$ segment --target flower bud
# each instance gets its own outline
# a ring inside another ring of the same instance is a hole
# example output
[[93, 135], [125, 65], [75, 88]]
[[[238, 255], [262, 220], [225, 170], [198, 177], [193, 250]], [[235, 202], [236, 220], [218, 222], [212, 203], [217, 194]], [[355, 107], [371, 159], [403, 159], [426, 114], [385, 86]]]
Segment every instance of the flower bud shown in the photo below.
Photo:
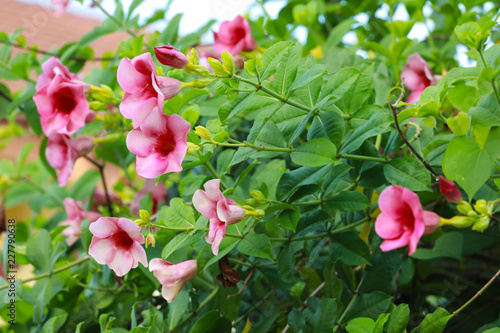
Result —
[[184, 83], [183, 86], [185, 87], [200, 88], [204, 88], [211, 84], [215, 79], [209, 78], [200, 78], [202, 79], [197, 79], [190, 82]]
[[155, 238], [153, 234], [151, 233], [149, 233], [146, 238], [146, 242], [145, 245], [146, 249], [149, 245], [152, 245], [152, 247], [155, 247]]
[[474, 204], [474, 209], [479, 213], [486, 215], [489, 215], [490, 213], [488, 210], [488, 205], [486, 201], [484, 200], [477, 200], [475, 206]]
[[454, 203], [458, 203], [461, 199], [462, 197], [461, 193], [456, 186], [454, 182], [450, 181], [444, 177], [440, 175], [439, 177], [440, 191], [443, 196], [450, 202]]
[[186, 155], [190, 156], [194, 154], [198, 151], [200, 150], [200, 146], [195, 144], [191, 142], [187, 142], [187, 151]]
[[186, 56], [171, 45], [169, 44], [164, 46], [154, 47], [155, 54], [158, 61], [164, 65], [172, 67], [178, 69], [183, 69], [189, 62]]
[[146, 224], [150, 222], [150, 214], [145, 210], [140, 210], [139, 214], [142, 221], [144, 221]]
[[256, 190], [252, 190], [250, 193], [250, 195], [254, 198], [258, 200], [261, 200], [265, 201], [266, 199], [265, 195], [260, 191]]
[[77, 138], [72, 140], [71, 143], [73, 147], [78, 154], [78, 155], [83, 156], [87, 154], [92, 151], [94, 144], [93, 138], [87, 137], [79, 137]]
[[423, 216], [424, 220], [423, 220], [425, 227], [424, 235], [430, 234], [434, 232], [439, 226], [441, 222], [441, 217], [438, 215], [432, 212], [428, 211], [423, 211]]
[[211, 135], [210, 133], [205, 127], [201, 126], [197, 126], [194, 131], [199, 137], [203, 139], [209, 140], [211, 139]]
[[489, 226], [490, 218], [489, 216], [483, 216], [478, 219], [477, 220], [472, 227], [472, 230], [482, 232]]
[[458, 203], [457, 208], [460, 213], [464, 215], [468, 215], [471, 210], [472, 212], [472, 206], [467, 202], [463, 200], [460, 200]]
[[477, 220], [474, 218], [462, 216], [456, 216], [450, 219], [441, 219], [441, 225], [452, 225], [458, 228], [463, 228], [471, 226]]

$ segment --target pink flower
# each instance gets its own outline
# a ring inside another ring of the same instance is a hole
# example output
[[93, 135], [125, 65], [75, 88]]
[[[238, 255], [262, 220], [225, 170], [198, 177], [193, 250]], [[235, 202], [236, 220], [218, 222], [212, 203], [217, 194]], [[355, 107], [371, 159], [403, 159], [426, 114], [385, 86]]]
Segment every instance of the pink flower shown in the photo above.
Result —
[[68, 245], [71, 246], [80, 238], [81, 232], [81, 224], [84, 218], [88, 218], [89, 222], [91, 223], [95, 221], [103, 215], [97, 212], [88, 212], [82, 209], [80, 203], [71, 198], [65, 198], [64, 201], [64, 205], [68, 218], [60, 224], [69, 226], [61, 232], [68, 238], [66, 240]]
[[379, 198], [379, 206], [381, 213], [377, 218], [375, 225], [375, 230], [378, 235], [385, 240], [380, 247], [383, 251], [388, 251], [409, 245], [409, 255], [415, 253], [419, 239], [425, 234], [433, 232], [439, 224], [440, 220], [439, 215], [426, 211], [424, 212], [417, 195], [413, 192], [400, 186], [390, 186], [383, 190]]
[[130, 269], [138, 267], [139, 262], [147, 268], [148, 264], [145, 249], [141, 246], [145, 241], [144, 236], [140, 233], [141, 228], [132, 221], [124, 218], [102, 217], [95, 222], [91, 224], [89, 228], [93, 236], [89, 249], [89, 254], [101, 265], [107, 264], [115, 272], [117, 276], [122, 276], [129, 272]]
[[132, 120], [134, 128], [138, 128], [152, 111], [157, 106], [161, 112], [163, 109], [163, 101], [174, 97], [183, 89], [183, 83], [173, 78], [157, 76], [155, 67], [150, 53], [145, 53], [132, 59], [126, 58], [122, 59], [117, 72], [117, 79], [125, 94], [120, 105], [120, 111], [125, 118]]
[[410, 95], [408, 96], [407, 103], [413, 103], [419, 100], [420, 96], [427, 87], [431, 86], [436, 84], [436, 80], [429, 66], [425, 60], [417, 53], [415, 53], [408, 57], [407, 63], [401, 73], [401, 79], [406, 87], [411, 91]]
[[450, 181], [441, 175], [439, 177], [440, 193], [450, 202], [454, 203], [458, 203], [462, 198], [462, 195], [460, 191], [456, 186], [454, 182]]
[[51, 3], [54, 5], [60, 5], [60, 6], [57, 10], [54, 15], [56, 17], [60, 16], [65, 10], [67, 7], [69, 3], [69, 0], [51, 0]]
[[152, 271], [154, 275], [159, 281], [162, 286], [162, 296], [169, 302], [173, 301], [180, 291], [185, 283], [193, 278], [198, 274], [198, 270], [196, 260], [190, 260], [176, 264], [164, 261], [158, 257], [150, 261], [149, 266], [150, 271]]
[[61, 63], [59, 59], [55, 57], [51, 57], [41, 65], [43, 72], [38, 78], [36, 85], [36, 90], [39, 91], [44, 87], [50, 84], [57, 74], [61, 75], [64, 78], [71, 81], [78, 82], [82, 83], [82, 85], [86, 85], [77, 75], [70, 72], [68, 68]]
[[215, 256], [219, 251], [219, 245], [226, 233], [227, 227], [228, 225], [237, 223], [244, 219], [246, 214], [246, 210], [242, 208], [233, 200], [225, 197], [220, 190], [220, 179], [212, 179], [214, 180], [207, 181], [204, 186], [205, 190], [198, 190], [194, 193], [192, 202], [196, 209], [204, 216], [210, 220], [208, 239], [209, 244], [212, 244], [212, 250]]
[[76, 159], [83, 155], [87, 154], [92, 148], [93, 144], [93, 140], [87, 137], [83, 137], [72, 139], [66, 135], [56, 133], [49, 135], [45, 153], [46, 159], [54, 169], [59, 170], [58, 177], [58, 182], [59, 186], [64, 186], [71, 176]]
[[166, 203], [168, 192], [167, 188], [163, 182], [156, 183], [155, 179], [146, 179], [144, 185], [136, 194], [131, 205], [131, 212], [136, 215], [139, 215], [140, 207], [140, 203], [141, 199], [145, 197], [151, 191], [151, 197], [153, 205], [151, 214], [157, 213], [158, 205], [162, 203]]
[[40, 119], [42, 127], [46, 135], [50, 135], [56, 133], [71, 135], [81, 128], [88, 122], [92, 121], [95, 117], [95, 113], [89, 109], [89, 104], [85, 95], [85, 89], [83, 85], [72, 81], [57, 73], [53, 80], [46, 86], [40, 89], [33, 97], [41, 117]]
[[138, 174], [146, 178], [155, 178], [163, 174], [171, 172], [177, 172], [182, 170], [181, 163], [187, 151], [187, 134], [190, 129], [190, 124], [180, 116], [175, 114], [169, 116], [161, 112], [155, 107], [150, 114], [138, 128], [131, 131], [127, 136], [126, 143], [129, 150], [133, 153], [137, 155], [136, 170]]
[[189, 62], [186, 56], [171, 45], [169, 44], [164, 46], [154, 47], [155, 54], [158, 61], [164, 65], [179, 69], [183, 69]]
[[214, 50], [220, 54], [226, 50], [234, 55], [238, 54], [242, 51], [246, 52], [255, 50], [257, 46], [255, 39], [251, 36], [250, 31], [251, 30], [250, 25], [246, 19], [239, 15], [231, 21], [224, 21], [221, 25], [218, 33], [214, 31], [214, 42], [213, 46]]

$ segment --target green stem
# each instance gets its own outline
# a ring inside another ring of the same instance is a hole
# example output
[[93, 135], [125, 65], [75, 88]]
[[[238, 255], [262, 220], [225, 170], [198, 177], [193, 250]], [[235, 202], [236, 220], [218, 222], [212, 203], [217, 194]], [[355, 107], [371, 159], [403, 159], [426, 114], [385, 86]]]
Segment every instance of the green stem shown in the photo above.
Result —
[[[38, 280], [43, 278], [50, 277], [54, 275], [70, 268], [77, 265], [90, 259], [90, 256], [86, 256], [70, 263], [53, 270], [51, 274], [47, 273], [45, 273], [29, 278], [22, 280], [20, 280], [20, 282], [25, 283], [32, 281]], [[0, 286], [0, 290], [7, 289], [9, 285], [7, 284], [5, 285]]]
[[470, 299], [461, 307], [457, 310], [452, 313], [452, 316], [456, 316], [456, 315], [470, 304], [486, 290], [500, 275], [500, 270], [497, 271], [497, 272], [484, 286]]
[[192, 312], [178, 324], [176, 326], [173, 330], [173, 332], [175, 332], [184, 327], [185, 324], [199, 312], [216, 296], [219, 288], [219, 286], [217, 286], [200, 304], [196, 312]]
[[[500, 96], [496, 87], [495, 82], [493, 79], [490, 83], [494, 92], [498, 105], [500, 106]], [[478, 48], [478, 51], [484, 67], [486, 68], [487, 66], [483, 53], [481, 48]]]
[[[266, 87], [255, 82], [251, 80], [246, 79], [236, 75], [233, 77], [239, 81], [246, 83], [253, 86], [259, 90], [260, 90], [282, 102], [290, 105], [300, 109], [304, 111], [309, 112], [313, 109], [312, 108], [289, 99], [288, 98], [277, 93]], [[347, 119], [351, 118], [349, 117], [351, 116], [342, 114], [341, 116], [346, 119]]]
[[375, 162], [386, 163], [390, 160], [386, 158], [373, 157], [369, 156], [358, 155], [346, 154], [340, 154], [336, 157], [340, 159], [340, 158], [356, 160], [370, 161]]
[[218, 142], [212, 143], [218, 146], [234, 148], [244, 147], [249, 148], [260, 151], [266, 151], [283, 152], [287, 152], [291, 153], [294, 149], [292, 148], [268, 147], [251, 144], [246, 141], [242, 142], [244, 143], [222, 143]]
[[353, 305], [359, 296], [358, 293], [355, 293], [350, 302], [343, 312], [338, 321], [335, 325], [333, 329], [333, 333], [335, 333], [340, 326], [341, 326], [341, 322], [345, 315], [348, 311]]

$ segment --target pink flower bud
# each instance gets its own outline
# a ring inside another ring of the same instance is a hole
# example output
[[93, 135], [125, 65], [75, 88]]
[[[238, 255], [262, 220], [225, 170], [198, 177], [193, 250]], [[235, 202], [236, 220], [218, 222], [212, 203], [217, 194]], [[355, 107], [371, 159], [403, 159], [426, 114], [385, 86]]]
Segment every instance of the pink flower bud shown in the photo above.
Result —
[[67, 219], [60, 224], [69, 226], [61, 232], [67, 237], [66, 241], [69, 246], [73, 245], [81, 236], [81, 226], [83, 219], [88, 218], [90, 223], [95, 222], [102, 215], [97, 212], [88, 212], [82, 209], [82, 203], [80, 203], [71, 198], [65, 198], [64, 201], [64, 205], [67, 215]]
[[83, 156], [87, 154], [92, 151], [94, 144], [93, 139], [89, 137], [79, 137], [77, 138], [72, 140], [72, 143], [73, 147], [77, 153], [81, 156]]
[[169, 44], [164, 46], [154, 47], [154, 51], [158, 61], [164, 65], [179, 69], [183, 69], [188, 63], [188, 60], [186, 56], [171, 45]]
[[443, 196], [450, 202], [454, 203], [458, 203], [462, 198], [462, 195], [460, 191], [456, 186], [454, 182], [450, 181], [441, 175], [440, 175], [439, 179], [440, 187], [440, 191]]

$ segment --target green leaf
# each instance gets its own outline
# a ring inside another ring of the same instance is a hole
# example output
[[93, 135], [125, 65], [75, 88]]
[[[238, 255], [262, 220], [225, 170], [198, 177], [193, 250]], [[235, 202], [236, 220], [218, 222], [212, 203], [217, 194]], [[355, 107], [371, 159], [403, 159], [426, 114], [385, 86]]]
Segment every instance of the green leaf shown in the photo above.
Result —
[[289, 48], [293, 43], [289, 41], [282, 41], [275, 44], [269, 48], [264, 51], [262, 58], [262, 69], [260, 72], [260, 76], [261, 80], [265, 80], [274, 74], [277, 70], [277, 66], [280, 62], [285, 53], [288, 52]]
[[344, 315], [343, 319], [341, 323], [346, 323], [355, 318], [362, 317], [366, 317], [370, 318], [374, 320], [378, 318], [380, 314], [384, 313], [388, 310], [391, 303], [392, 297], [384, 293], [378, 291], [370, 294], [361, 294], [355, 301], [352, 307], [347, 310]]
[[189, 303], [190, 303], [189, 298], [189, 292], [180, 290], [181, 291], [169, 305], [168, 320], [168, 326], [171, 332], [175, 328], [182, 318], [187, 312]]
[[270, 240], [268, 236], [264, 234], [253, 234], [255, 235], [250, 235], [243, 238], [238, 245], [237, 250], [244, 254], [251, 256], [259, 257], [268, 259], [273, 260], [272, 250], [272, 246]]
[[362, 318], [355, 318], [348, 323], [345, 329], [350, 333], [373, 333], [374, 325], [374, 320], [370, 318], [360, 317]]
[[427, 169], [418, 161], [411, 159], [395, 159], [384, 165], [384, 176], [391, 184], [405, 187], [413, 191], [432, 191], [430, 186], [431, 176]]
[[462, 255], [463, 239], [463, 234], [457, 231], [449, 232], [444, 234], [439, 238], [436, 241], [433, 249], [428, 249], [420, 248], [413, 253], [412, 257], [422, 260], [428, 260], [443, 257], [448, 257], [460, 260]]
[[448, 179], [456, 181], [466, 192], [471, 200], [479, 188], [490, 178], [492, 161], [487, 151], [481, 147], [472, 137], [466, 136], [460, 136], [452, 139], [449, 144], [443, 158], [443, 171]]
[[294, 277], [296, 273], [294, 267], [294, 261], [295, 263], [294, 254], [294, 247], [288, 243], [282, 249], [277, 260], [277, 269], [279, 277], [285, 282], [293, 282]]
[[478, 23], [474, 22], [468, 22], [458, 26], [454, 28], [455, 33], [462, 43], [467, 46], [473, 49], [477, 47], [476, 43], [480, 37], [481, 33], [481, 28]]
[[288, 96], [291, 85], [295, 81], [297, 73], [298, 65], [302, 57], [302, 45], [296, 44], [291, 46], [283, 56], [274, 75], [273, 74], [274, 79], [272, 83], [274, 87], [276, 87], [278, 93], [283, 96]]
[[334, 210], [345, 211], [356, 211], [361, 210], [369, 206], [369, 202], [367, 197], [362, 193], [355, 191], [343, 191], [325, 200], [322, 205], [326, 208]]
[[189, 233], [181, 233], [176, 235], [172, 240], [167, 243], [163, 249], [161, 256], [163, 260], [167, 260], [169, 257], [171, 255], [177, 250], [185, 246], [192, 244], [193, 241], [196, 242], [199, 240], [194, 237], [190, 237], [194, 234], [194, 230]]
[[247, 92], [239, 93], [235, 100], [229, 101], [224, 104], [219, 108], [218, 113], [219, 117], [222, 122], [227, 120], [242, 111], [250, 100], [255, 95], [256, 91], [251, 92]]
[[180, 14], [175, 15], [168, 23], [166, 28], [164, 29], [160, 35], [160, 39], [163, 44], [174, 44], [178, 36], [178, 33], [180, 22], [183, 16], [183, 13], [178, 13]]
[[468, 85], [464, 82], [459, 82], [454, 85], [448, 92], [448, 98], [451, 104], [456, 108], [461, 111], [467, 112], [473, 106], [476, 101], [478, 97], [477, 91], [472, 87]]
[[363, 125], [355, 129], [345, 140], [345, 145], [339, 150], [346, 153], [351, 152], [358, 149], [363, 143], [367, 139], [382, 133], [389, 131], [392, 123], [393, 123], [392, 117], [387, 113], [383, 113], [377, 112], [370, 117]]
[[500, 126], [500, 108], [496, 99], [494, 95], [490, 94], [485, 96], [481, 99], [476, 107], [472, 107], [469, 111], [472, 120], [483, 126]]
[[342, 260], [345, 264], [350, 265], [356, 265], [371, 264], [371, 258], [370, 251], [366, 243], [361, 239], [357, 233], [350, 231], [337, 234], [333, 235], [332, 246], [332, 256], [337, 260]]
[[199, 318], [189, 331], [189, 333], [205, 333], [205, 332], [213, 330], [216, 325], [218, 319], [222, 319], [218, 311], [217, 310], [213, 310], [206, 313], [200, 318]]
[[326, 175], [331, 168], [331, 166], [326, 166], [322, 167], [313, 168], [307, 167], [302, 167], [289, 172], [284, 173], [281, 178], [278, 184], [276, 192], [276, 198], [282, 201], [288, 199], [300, 186], [319, 183], [320, 179]]
[[295, 80], [289, 89], [291, 93], [297, 89], [298, 89], [307, 85], [311, 82], [317, 78], [322, 76], [327, 73], [326, 67], [324, 65], [320, 64], [315, 64], [308, 69], [298, 77]]
[[339, 147], [344, 137], [345, 131], [345, 122], [341, 115], [334, 111], [320, 111], [318, 115], [314, 118], [310, 128], [307, 133], [307, 139], [310, 140], [317, 138], [324, 138], [328, 139], [333, 142], [336, 147]]
[[410, 311], [408, 304], [400, 304], [391, 312], [387, 326], [387, 333], [397, 333], [404, 332], [407, 326], [409, 321]]
[[412, 330], [412, 333], [439, 333], [443, 332], [449, 319], [452, 317], [449, 312], [442, 308], [437, 308], [434, 313], [427, 314], [422, 323]]
[[195, 224], [195, 220], [193, 211], [191, 206], [186, 205], [183, 199], [179, 198], [173, 198], [170, 202], [170, 206], [163, 207], [158, 214], [158, 221], [169, 227], [169, 228], [182, 230], [194, 228]]
[[49, 267], [50, 263], [50, 259], [52, 251], [52, 245], [50, 236], [49, 232], [45, 229], [41, 229], [36, 233], [31, 233], [28, 239], [26, 247], [26, 255], [31, 264], [38, 270], [43, 271], [47, 271]]
[[306, 142], [301, 145], [293, 150], [290, 157], [294, 163], [299, 165], [311, 167], [315, 167], [322, 166], [326, 164], [333, 163], [335, 159], [336, 153], [336, 148], [334, 144], [327, 139], [322, 138], [318, 138]]
[[42, 333], [56, 333], [64, 324], [65, 323], [68, 316], [67, 313], [63, 312], [62, 314], [55, 316], [54, 316], [47, 320], [47, 322], [43, 325], [42, 329]]
[[44, 310], [46, 306], [50, 301], [52, 297], [52, 288], [51, 279], [44, 279], [37, 282], [33, 287], [31, 291], [35, 299], [33, 314], [33, 321], [36, 323], [41, 323], [44, 314]]
[[452, 118], [448, 118], [447, 124], [453, 133], [458, 136], [465, 135], [469, 129], [470, 127], [470, 123], [469, 116], [464, 112], [459, 112], [456, 116]]
[[310, 320], [314, 333], [330, 333], [337, 319], [337, 303], [335, 299], [325, 298], [320, 301], [320, 305]]

